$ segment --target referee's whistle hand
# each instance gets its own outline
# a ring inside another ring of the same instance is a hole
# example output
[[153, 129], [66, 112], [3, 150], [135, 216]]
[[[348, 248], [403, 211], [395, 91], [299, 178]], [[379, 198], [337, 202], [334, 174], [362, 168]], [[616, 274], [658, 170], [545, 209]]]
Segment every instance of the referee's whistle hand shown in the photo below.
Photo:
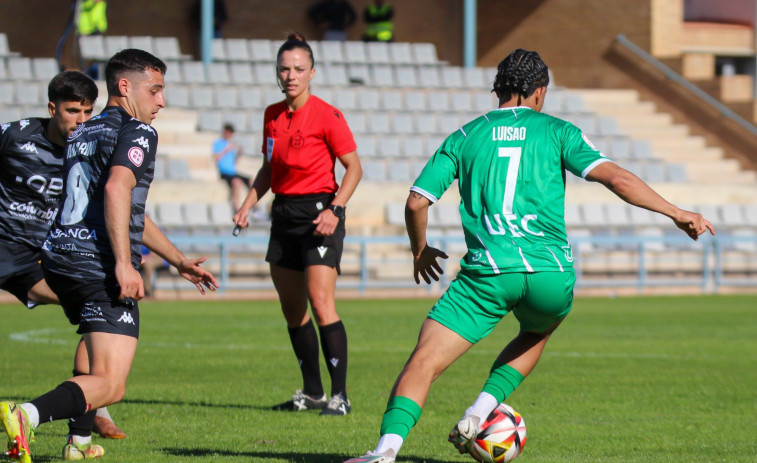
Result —
[[316, 226], [314, 233], [315, 236], [332, 236], [339, 222], [339, 219], [331, 210], [327, 209], [319, 213], [318, 217], [313, 222]]
[[248, 220], [250, 209], [243, 206], [234, 214], [233, 218], [233, 222], [240, 227], [245, 228], [249, 225]]

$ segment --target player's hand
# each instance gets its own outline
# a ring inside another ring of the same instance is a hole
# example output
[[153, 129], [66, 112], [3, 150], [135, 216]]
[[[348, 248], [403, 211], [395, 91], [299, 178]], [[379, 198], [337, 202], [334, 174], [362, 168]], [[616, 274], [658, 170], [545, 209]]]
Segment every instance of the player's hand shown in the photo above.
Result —
[[117, 265], [115, 269], [116, 278], [120, 288], [119, 300], [130, 298], [135, 301], [141, 300], [145, 295], [144, 287], [142, 278], [138, 271], [132, 267], [130, 260], [127, 264]]
[[443, 274], [443, 271], [436, 258], [448, 259], [448, 255], [440, 250], [426, 245], [419, 255], [414, 257], [414, 278], [417, 284], [420, 284], [420, 275], [427, 284], [431, 284], [431, 278], [435, 281], [439, 281], [439, 275]]
[[233, 222], [238, 226], [242, 228], [246, 228], [249, 224], [249, 216], [251, 208], [246, 206], [243, 204], [235, 214], [233, 217]]
[[677, 227], [684, 231], [691, 239], [698, 240], [698, 236], [708, 231], [713, 235], [715, 235], [715, 230], [711, 223], [702, 216], [701, 214], [683, 210], [679, 210], [678, 215], [673, 219]]
[[186, 259], [180, 262], [177, 268], [180, 275], [192, 283], [197, 287], [201, 294], [205, 295], [205, 287], [211, 291], [215, 291], [219, 286], [213, 275], [208, 271], [199, 265], [206, 261], [206, 256], [198, 259]]
[[313, 222], [316, 226], [314, 233], [315, 236], [332, 236], [340, 220], [330, 209], [324, 209]]

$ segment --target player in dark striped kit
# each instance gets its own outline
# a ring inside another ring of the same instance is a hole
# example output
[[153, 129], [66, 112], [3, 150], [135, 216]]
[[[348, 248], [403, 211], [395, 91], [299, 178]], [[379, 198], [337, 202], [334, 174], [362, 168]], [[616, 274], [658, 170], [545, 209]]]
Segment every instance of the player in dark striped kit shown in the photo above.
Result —
[[108, 105], [101, 114], [83, 124], [68, 138], [65, 154], [64, 194], [59, 212], [44, 244], [43, 262], [46, 281], [57, 295], [71, 323], [78, 324], [89, 353], [91, 367], [88, 374], [75, 376], [51, 391], [27, 403], [0, 402], [0, 416], [9, 438], [11, 457], [22, 462], [31, 462], [28, 439], [32, 429], [43, 422], [73, 418], [62, 457], [67, 460], [97, 458], [104, 453], [103, 447], [90, 443], [95, 409], [120, 401], [125, 391], [126, 382], [136, 350], [139, 327], [139, 312], [137, 301], [145, 295], [139, 271], [142, 243], [173, 265], [204, 294], [203, 285], [214, 291], [216, 282], [211, 274], [198, 265], [205, 259], [190, 260], [183, 256], [144, 213], [146, 197], [154, 174], [157, 132], [150, 126], [158, 111], [166, 105], [163, 96], [165, 63], [143, 50], [126, 49], [113, 56], [106, 66]]
[[[79, 125], [91, 118], [98, 90], [94, 82], [84, 74], [76, 71], [66, 71], [55, 76], [48, 85], [48, 110], [51, 118], [28, 118], [0, 125], [0, 233], [0, 288], [9, 291], [30, 308], [43, 304], [58, 304], [58, 298], [44, 281], [41, 265], [41, 246], [58, 210], [63, 186], [62, 172], [66, 139]], [[106, 408], [98, 409], [94, 430], [104, 437], [124, 439], [125, 435], [113, 422]], [[74, 370], [87, 372], [89, 367], [85, 345], [81, 343], [78, 348]]]

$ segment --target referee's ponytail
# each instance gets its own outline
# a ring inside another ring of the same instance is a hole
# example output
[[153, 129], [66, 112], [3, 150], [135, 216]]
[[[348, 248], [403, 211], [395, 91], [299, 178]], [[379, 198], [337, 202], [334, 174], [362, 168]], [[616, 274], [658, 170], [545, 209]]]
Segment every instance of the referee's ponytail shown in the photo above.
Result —
[[293, 32], [288, 35], [287, 39], [280, 47], [277, 54], [277, 63], [283, 52], [299, 48], [305, 50], [309, 55], [311, 63], [311, 67], [315, 67], [314, 57], [313, 52], [304, 35], [298, 32]]

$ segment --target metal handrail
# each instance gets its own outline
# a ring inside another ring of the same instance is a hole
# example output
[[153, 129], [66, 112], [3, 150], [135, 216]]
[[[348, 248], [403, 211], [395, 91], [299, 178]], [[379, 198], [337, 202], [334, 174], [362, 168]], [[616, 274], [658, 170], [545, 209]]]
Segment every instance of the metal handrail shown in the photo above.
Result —
[[669, 79], [679, 84], [709, 105], [715, 108], [725, 117], [732, 120], [747, 130], [753, 135], [757, 136], [757, 127], [745, 119], [716, 99], [693, 84], [632, 42], [623, 34], [616, 35], [616, 42], [622, 45], [643, 60], [661, 72]]

